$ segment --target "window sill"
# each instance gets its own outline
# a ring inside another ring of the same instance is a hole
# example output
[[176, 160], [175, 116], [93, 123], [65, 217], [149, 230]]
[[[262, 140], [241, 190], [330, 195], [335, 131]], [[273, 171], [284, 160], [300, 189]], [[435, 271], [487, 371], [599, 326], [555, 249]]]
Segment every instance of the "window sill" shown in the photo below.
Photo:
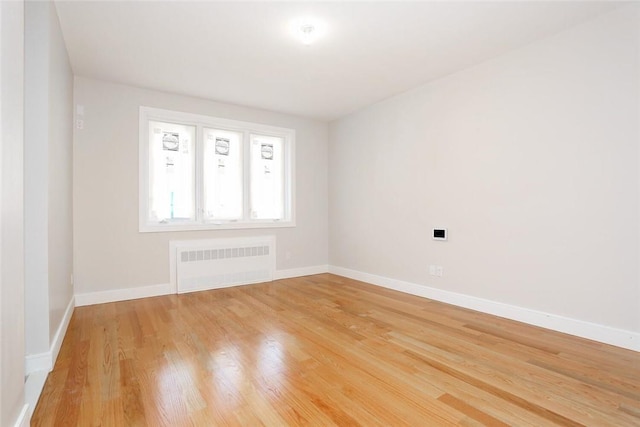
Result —
[[162, 232], [196, 231], [224, 230], [241, 229], [260, 229], [281, 228], [296, 227], [295, 221], [274, 221], [272, 222], [248, 222], [226, 223], [217, 224], [213, 223], [201, 223], [179, 224], [139, 224], [139, 233]]

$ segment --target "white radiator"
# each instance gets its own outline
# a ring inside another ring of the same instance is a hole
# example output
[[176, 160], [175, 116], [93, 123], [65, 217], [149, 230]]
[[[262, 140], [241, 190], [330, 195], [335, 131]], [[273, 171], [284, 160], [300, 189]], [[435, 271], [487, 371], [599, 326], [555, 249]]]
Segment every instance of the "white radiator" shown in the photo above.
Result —
[[275, 269], [275, 236], [261, 236], [259, 237], [219, 239], [181, 241], [170, 241], [170, 253], [172, 268], [172, 280], [178, 293], [184, 293], [261, 282], [272, 281]]

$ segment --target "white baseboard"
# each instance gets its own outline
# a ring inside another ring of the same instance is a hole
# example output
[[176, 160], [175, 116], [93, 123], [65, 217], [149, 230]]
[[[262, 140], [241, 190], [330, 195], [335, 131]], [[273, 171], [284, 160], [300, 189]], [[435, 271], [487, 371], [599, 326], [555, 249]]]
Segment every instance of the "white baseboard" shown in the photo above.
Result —
[[57, 329], [53, 339], [50, 351], [52, 364], [51, 369], [53, 369], [59, 353], [63, 341], [71, 319], [75, 305], [75, 299], [76, 298], [72, 297], [66, 309], [61, 322]]
[[50, 348], [47, 352], [28, 355], [25, 356], [25, 375], [29, 376], [33, 373], [43, 371], [47, 373], [51, 371], [56, 361], [66, 332], [73, 313], [75, 305], [74, 297], [72, 297], [68, 304], [62, 319], [53, 338]]
[[16, 423], [16, 426], [28, 426], [30, 422], [31, 416], [36, 406], [49, 372], [53, 369], [72, 316], [75, 305], [75, 300], [73, 296], [68, 304], [64, 314], [53, 338], [49, 351], [48, 352], [25, 356], [25, 373], [27, 377], [25, 383], [25, 400], [26, 404], [20, 416], [24, 418]]
[[619, 329], [553, 314], [461, 294], [367, 273], [336, 266], [330, 265], [329, 272], [338, 275], [418, 296], [427, 298], [497, 316], [600, 342], [640, 352], [640, 333]]
[[15, 427], [28, 427], [30, 423], [29, 409], [29, 405], [25, 404], [21, 410], [19, 415], [15, 423]]
[[328, 273], [329, 265], [317, 265], [315, 266], [311, 266], [291, 269], [281, 270], [276, 270], [274, 274], [274, 280], [298, 277], [312, 275], [317, 274]]
[[[175, 287], [170, 283], [164, 284], [127, 288], [114, 290], [85, 293], [79, 293], [75, 295], [75, 305], [79, 307], [83, 306], [106, 303], [136, 299], [150, 297], [165, 295], [175, 293]], [[313, 266], [283, 270], [276, 270], [274, 274], [274, 280], [324, 273], [328, 272], [328, 265]]]
[[27, 376], [34, 372], [43, 371], [50, 372], [52, 368], [52, 355], [51, 351], [47, 351], [47, 352], [35, 354], [25, 355], [25, 373]]
[[36, 406], [42, 391], [45, 383], [48, 376], [49, 371], [37, 371], [30, 374], [27, 378], [25, 382], [25, 401], [28, 406], [28, 411], [27, 416], [30, 421], [30, 419]]
[[76, 306], [83, 306], [106, 303], [129, 300], [150, 297], [166, 295], [173, 293], [171, 284], [160, 284], [158, 285], [154, 285], [96, 292], [76, 294], [75, 297]]

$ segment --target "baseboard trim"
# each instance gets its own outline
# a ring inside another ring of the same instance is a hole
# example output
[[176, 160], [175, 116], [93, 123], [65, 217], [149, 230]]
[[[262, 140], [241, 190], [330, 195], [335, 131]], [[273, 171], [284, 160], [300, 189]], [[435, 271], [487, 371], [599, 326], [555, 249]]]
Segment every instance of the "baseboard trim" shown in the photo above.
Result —
[[121, 301], [137, 299], [165, 295], [173, 293], [171, 284], [162, 284], [138, 287], [120, 289], [87, 293], [75, 294], [75, 302], [77, 307], [99, 304]]
[[62, 319], [56, 331], [50, 347], [48, 351], [42, 353], [27, 355], [25, 357], [25, 375], [28, 376], [36, 372], [43, 371], [48, 373], [52, 370], [59, 353], [60, 349], [75, 307], [75, 300], [73, 296], [68, 304]]
[[67, 330], [72, 317], [75, 306], [75, 297], [72, 297], [66, 309], [61, 322], [57, 330], [52, 343], [50, 352], [51, 354], [51, 369], [53, 369], [59, 353]]
[[28, 427], [30, 422], [29, 409], [29, 405], [25, 404], [21, 410], [15, 423], [15, 427]]
[[25, 401], [28, 406], [28, 414], [27, 414], [29, 421], [33, 413], [43, 389], [45, 383], [48, 376], [49, 371], [38, 371], [30, 374], [27, 378], [25, 382]]
[[461, 294], [442, 290], [422, 285], [367, 273], [337, 266], [329, 265], [329, 272], [338, 275], [414, 295], [517, 321], [572, 335], [640, 352], [640, 333], [619, 329], [553, 314]]
[[28, 376], [34, 372], [43, 371], [50, 372], [53, 366], [52, 359], [52, 353], [49, 349], [49, 351], [42, 353], [27, 355], [25, 357], [25, 374]]
[[[103, 291], [87, 293], [79, 293], [75, 295], [75, 306], [84, 306], [121, 301], [172, 294], [176, 292], [173, 283], [162, 284]], [[311, 275], [316, 274], [327, 273], [329, 268], [327, 264], [314, 266], [283, 270], [276, 270], [274, 273], [274, 280]]]
[[280, 270], [276, 270], [274, 274], [274, 280], [277, 280], [305, 276], [317, 274], [327, 273], [329, 269], [329, 265], [315, 265], [317, 266], [312, 266], [290, 269]]
[[21, 415], [22, 421], [17, 422], [16, 426], [29, 426], [32, 413], [37, 403], [49, 372], [53, 369], [72, 316], [75, 305], [75, 299], [73, 296], [68, 304], [62, 319], [51, 344], [49, 351], [42, 353], [25, 356], [25, 373], [27, 377], [25, 383], [25, 398], [26, 404]]

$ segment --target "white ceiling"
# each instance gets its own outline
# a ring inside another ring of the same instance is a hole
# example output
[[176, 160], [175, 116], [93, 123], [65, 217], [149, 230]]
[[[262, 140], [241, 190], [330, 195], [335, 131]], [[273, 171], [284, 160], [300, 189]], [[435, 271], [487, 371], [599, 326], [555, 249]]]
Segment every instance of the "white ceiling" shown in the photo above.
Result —
[[[565, 29], [612, 9], [619, 4], [608, 2], [344, 2], [169, 2], [55, 1], [74, 73], [78, 75], [325, 120], [333, 120], [363, 107]], [[290, 22], [302, 16], [312, 16], [325, 22], [327, 29], [325, 36], [310, 46], [304, 46], [290, 34]]]

